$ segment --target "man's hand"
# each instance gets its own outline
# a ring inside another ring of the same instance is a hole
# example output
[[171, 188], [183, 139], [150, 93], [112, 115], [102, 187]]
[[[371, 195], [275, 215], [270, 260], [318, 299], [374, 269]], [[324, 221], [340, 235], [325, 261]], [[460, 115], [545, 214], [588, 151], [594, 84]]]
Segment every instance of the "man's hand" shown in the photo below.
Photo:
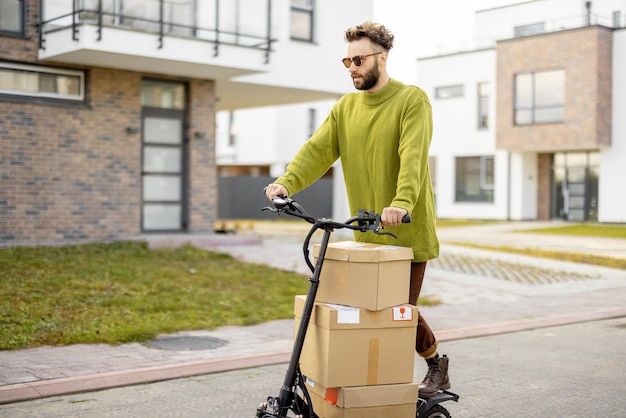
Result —
[[397, 226], [402, 223], [402, 219], [408, 212], [404, 209], [396, 207], [387, 207], [383, 209], [381, 216], [381, 221], [383, 226]]
[[271, 184], [270, 184], [264, 189], [267, 199], [271, 201], [274, 197], [281, 195], [284, 196], [288, 196], [288, 192], [285, 187], [279, 184], [273, 183]]

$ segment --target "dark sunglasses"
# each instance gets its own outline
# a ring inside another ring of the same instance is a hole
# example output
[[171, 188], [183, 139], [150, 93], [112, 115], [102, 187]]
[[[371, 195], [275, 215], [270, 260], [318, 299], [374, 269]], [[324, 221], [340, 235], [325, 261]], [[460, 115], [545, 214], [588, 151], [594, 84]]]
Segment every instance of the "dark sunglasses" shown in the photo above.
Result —
[[355, 56], [351, 58], [346, 57], [341, 60], [346, 68], [350, 68], [351, 64], [352, 63], [353, 63], [357, 66], [361, 66], [362, 62], [363, 59], [367, 57], [381, 54], [384, 52], [379, 52], [375, 53], [371, 53], [373, 54]]

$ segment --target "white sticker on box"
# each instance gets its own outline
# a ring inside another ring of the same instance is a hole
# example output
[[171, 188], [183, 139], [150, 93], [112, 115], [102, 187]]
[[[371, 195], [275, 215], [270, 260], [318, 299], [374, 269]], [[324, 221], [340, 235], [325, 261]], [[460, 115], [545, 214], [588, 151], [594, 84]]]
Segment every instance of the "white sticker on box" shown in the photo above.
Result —
[[403, 306], [399, 306], [397, 307], [393, 307], [392, 310], [393, 320], [394, 322], [401, 321], [412, 321], [413, 319], [413, 309], [410, 307]]
[[325, 304], [328, 306], [338, 311], [337, 322], [339, 324], [360, 324], [360, 309], [358, 308], [343, 305], [329, 304]]

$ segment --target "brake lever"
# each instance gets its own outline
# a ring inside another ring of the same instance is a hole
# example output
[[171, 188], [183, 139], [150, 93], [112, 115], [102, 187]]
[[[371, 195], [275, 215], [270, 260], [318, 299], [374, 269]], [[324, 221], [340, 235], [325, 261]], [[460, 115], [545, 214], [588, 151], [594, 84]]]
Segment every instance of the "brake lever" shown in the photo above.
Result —
[[266, 211], [268, 210], [274, 212], [281, 212], [287, 207], [294, 203], [293, 200], [283, 195], [279, 195], [272, 198], [272, 202], [273, 206], [263, 207], [260, 211]]
[[[397, 239], [396, 235], [390, 232], [381, 230], [385, 228], [383, 227], [381, 219], [381, 215], [377, 214], [374, 223], [370, 225], [367, 229], [370, 230], [379, 235], [389, 235]], [[401, 221], [403, 223], [410, 223], [412, 220], [410, 214], [406, 213], [403, 217]]]
[[266, 211], [279, 212], [279, 210], [274, 207], [272, 207], [266, 206], [268, 207], [264, 207], [260, 210], [262, 211]]
[[302, 206], [298, 203], [292, 199], [287, 196], [283, 195], [279, 195], [272, 198], [273, 207], [265, 207], [260, 210], [264, 211], [268, 210], [280, 214], [284, 212], [294, 214], [298, 214], [306, 216], [309, 216]]
[[396, 239], [397, 239], [397, 236], [394, 234], [388, 231], [382, 231], [383, 228], [384, 230], [384, 226], [380, 225], [377, 225], [373, 230], [374, 233], [378, 235], [389, 235]]
[[363, 210], [359, 210], [359, 216], [361, 219], [359, 222], [361, 232], [371, 231], [378, 235], [389, 235], [397, 239], [396, 235], [390, 232], [386, 231], [382, 231], [384, 228], [381, 221], [381, 215], [370, 212]]

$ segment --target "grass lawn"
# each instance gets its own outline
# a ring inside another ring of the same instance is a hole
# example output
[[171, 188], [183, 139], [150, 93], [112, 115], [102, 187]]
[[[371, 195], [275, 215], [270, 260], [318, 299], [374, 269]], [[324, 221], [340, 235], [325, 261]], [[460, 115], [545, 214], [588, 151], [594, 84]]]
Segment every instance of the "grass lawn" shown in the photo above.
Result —
[[225, 325], [246, 325], [293, 316], [293, 303], [295, 294], [306, 294], [309, 283], [305, 276], [254, 264], [243, 263], [228, 256], [187, 246], [176, 249], [148, 250], [146, 243], [129, 242], [61, 247], [16, 248], [0, 250], [0, 350], [17, 349], [47, 345], [63, 345], [79, 343], [119, 343], [147, 340], [161, 333], [198, 329], [210, 329]]
[[532, 229], [521, 231], [520, 232], [538, 233], [549, 234], [575, 236], [583, 236], [594, 237], [613, 238], [626, 239], [626, 226], [622, 225], [598, 224], [574, 224], [570, 225], [562, 226], [552, 228]]

